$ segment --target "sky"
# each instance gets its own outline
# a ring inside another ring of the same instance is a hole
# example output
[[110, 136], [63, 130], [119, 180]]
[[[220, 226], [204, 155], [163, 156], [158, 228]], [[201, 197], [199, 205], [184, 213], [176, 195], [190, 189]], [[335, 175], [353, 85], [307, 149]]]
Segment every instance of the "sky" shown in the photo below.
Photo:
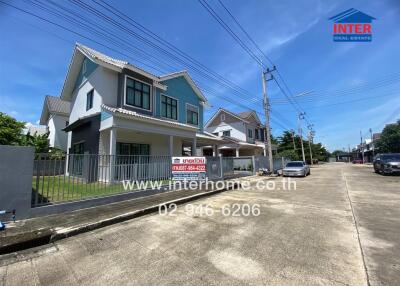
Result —
[[[274, 136], [279, 136], [283, 130], [298, 130], [297, 114], [299, 109], [306, 112], [308, 122], [302, 119], [301, 123], [305, 134], [309, 123], [314, 124], [315, 142], [320, 142], [331, 151], [356, 146], [360, 141], [360, 130], [364, 138], [370, 138], [369, 131], [380, 132], [385, 124], [400, 120], [400, 59], [399, 55], [400, 37], [400, 4], [397, 0], [377, 1], [342, 1], [310, 0], [286, 1], [255, 0], [245, 1], [221, 0], [266, 55], [273, 61], [299, 106], [293, 108], [274, 81], [267, 82], [267, 92], [271, 99], [272, 129]], [[0, 3], [0, 110], [30, 124], [37, 124], [42, 110], [44, 97], [48, 95], [60, 95], [75, 43], [79, 42], [113, 57], [128, 61], [158, 75], [185, 69], [190, 73], [200, 86], [213, 91], [205, 93], [212, 105], [205, 110], [205, 121], [221, 106], [234, 112], [255, 109], [263, 121], [261, 68], [219, 24], [197, 0], [171, 0], [127, 1], [107, 0], [107, 2], [205, 66], [241, 88], [244, 92], [239, 95], [217, 81], [202, 77], [189, 64], [175, 62], [163, 54], [153, 50], [132, 36], [132, 32], [122, 31], [86, 12], [69, 1], [56, 1], [68, 11], [79, 13], [101, 26], [102, 31], [109, 31], [125, 43], [116, 45], [116, 41], [109, 42], [87, 30], [80, 29], [59, 17], [55, 17], [25, 1], [19, 0], [13, 1], [1, 0], [92, 38], [87, 39]], [[333, 42], [332, 37], [332, 23], [329, 18], [352, 7], [376, 18], [373, 24], [373, 38], [371, 42]], [[217, 0], [206, 1], [251, 49], [255, 49]], [[134, 47], [142, 49], [154, 57], [152, 61]], [[92, 0], [84, 0], [88, 4], [98, 8]]]

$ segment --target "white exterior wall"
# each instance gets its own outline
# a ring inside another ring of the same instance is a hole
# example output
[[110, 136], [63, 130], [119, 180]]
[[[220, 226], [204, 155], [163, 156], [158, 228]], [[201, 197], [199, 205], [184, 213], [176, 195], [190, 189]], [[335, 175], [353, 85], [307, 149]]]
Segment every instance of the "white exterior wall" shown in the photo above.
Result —
[[[70, 119], [69, 117], [70, 124], [82, 117], [90, 115], [101, 111], [101, 104], [103, 103], [107, 105], [115, 107], [117, 104], [118, 80], [118, 73], [99, 66], [90, 75], [87, 80], [82, 83], [74, 92], [72, 96], [71, 108]], [[90, 110], [86, 111], [86, 107], [87, 93], [94, 88], [93, 106]]]
[[68, 117], [64, 116], [56, 115], [51, 115], [48, 121], [47, 128], [48, 126], [49, 134], [49, 141], [51, 147], [56, 147], [61, 149], [65, 151], [67, 150], [68, 140], [68, 133], [62, 130], [66, 127], [66, 122], [68, 121]]
[[230, 130], [230, 135], [232, 138], [236, 138], [243, 141], [246, 141], [246, 127], [244, 122], [238, 121], [239, 122], [229, 123], [222, 123], [217, 126], [213, 126], [205, 128], [206, 131], [212, 133], [218, 132], [219, 134], [217, 135], [222, 136], [222, 132], [225, 131]]

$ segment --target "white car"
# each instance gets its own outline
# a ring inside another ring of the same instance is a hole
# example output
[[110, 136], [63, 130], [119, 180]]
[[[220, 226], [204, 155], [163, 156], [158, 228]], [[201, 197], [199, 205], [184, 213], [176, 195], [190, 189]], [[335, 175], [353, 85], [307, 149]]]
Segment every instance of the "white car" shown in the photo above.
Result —
[[310, 168], [305, 162], [301, 161], [291, 161], [286, 164], [285, 168], [283, 168], [282, 173], [283, 176], [295, 176], [304, 177], [308, 175], [310, 175]]

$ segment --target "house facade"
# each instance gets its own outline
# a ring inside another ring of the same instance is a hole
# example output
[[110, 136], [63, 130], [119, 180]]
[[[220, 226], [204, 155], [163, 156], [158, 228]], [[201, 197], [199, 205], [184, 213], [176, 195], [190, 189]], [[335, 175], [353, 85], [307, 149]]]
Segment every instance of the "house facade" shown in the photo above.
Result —
[[68, 126], [64, 129], [68, 134], [68, 152], [75, 154], [128, 155], [160, 155], [181, 156], [185, 147], [190, 149], [192, 154], [196, 155], [196, 146], [212, 142], [219, 142], [210, 136], [204, 138], [203, 125], [203, 109], [207, 104], [207, 100], [186, 71], [178, 72], [162, 76], [156, 76], [132, 65], [127, 62], [112, 58], [85, 46], [76, 44], [60, 98], [71, 103]]
[[69, 124], [70, 102], [62, 100], [61, 98], [53, 96], [46, 96], [45, 98], [41, 116], [40, 120], [40, 124], [46, 126], [46, 129], [49, 134], [49, 145], [54, 148], [58, 148], [64, 151], [67, 151], [68, 135], [63, 129]]
[[[221, 108], [208, 120], [204, 127], [205, 131], [217, 136], [222, 137], [226, 143], [222, 144], [218, 146], [218, 153], [223, 156], [233, 156], [237, 157], [242, 156], [266, 155], [265, 132], [265, 126], [262, 124], [255, 111], [249, 111], [238, 113], [234, 113], [225, 109]], [[203, 148], [203, 152], [207, 154], [211, 152], [208, 148]], [[276, 153], [276, 146], [273, 146], [273, 149]]]

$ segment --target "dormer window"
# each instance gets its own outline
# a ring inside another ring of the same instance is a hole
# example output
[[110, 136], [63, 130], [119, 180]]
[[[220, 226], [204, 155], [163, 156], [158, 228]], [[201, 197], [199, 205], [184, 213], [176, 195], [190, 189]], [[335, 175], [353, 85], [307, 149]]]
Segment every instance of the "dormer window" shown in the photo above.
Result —
[[125, 103], [126, 105], [135, 107], [147, 110], [150, 110], [150, 85], [144, 83], [133, 79], [128, 77], [126, 77], [126, 86]]

